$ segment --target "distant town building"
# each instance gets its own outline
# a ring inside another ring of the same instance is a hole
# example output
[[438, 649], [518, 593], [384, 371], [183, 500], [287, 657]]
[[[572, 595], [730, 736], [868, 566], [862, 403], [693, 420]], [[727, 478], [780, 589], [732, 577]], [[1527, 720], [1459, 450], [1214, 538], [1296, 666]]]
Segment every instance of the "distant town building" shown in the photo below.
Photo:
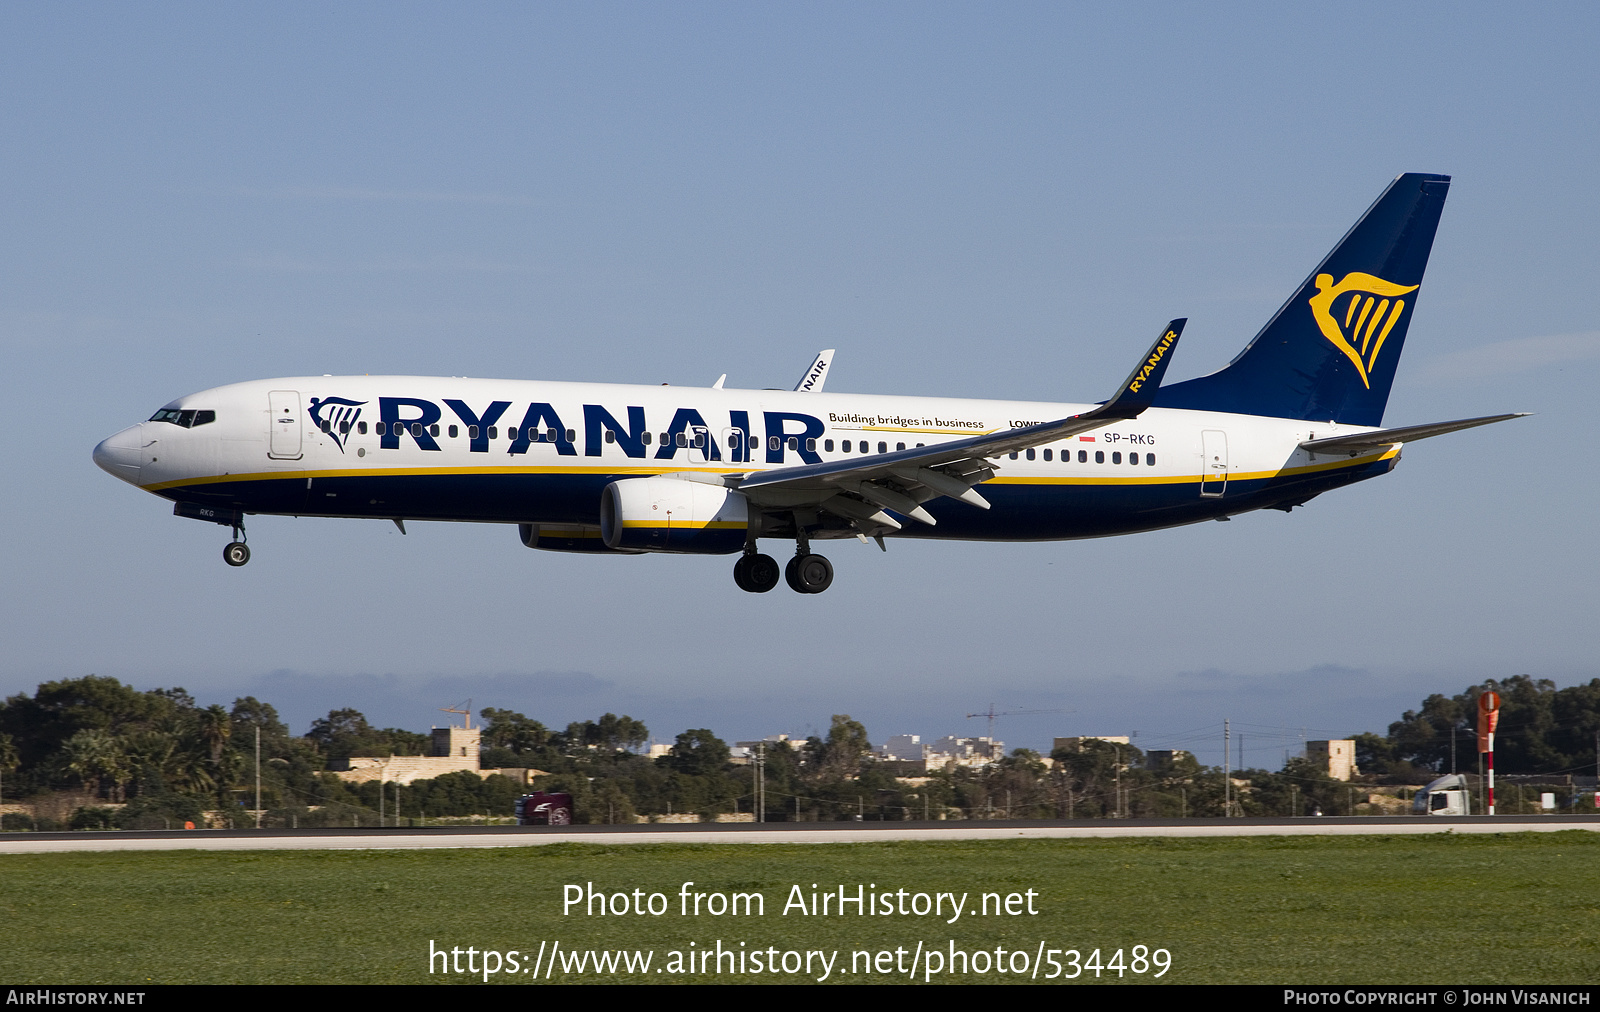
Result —
[[430, 779], [449, 773], [466, 771], [485, 777], [496, 774], [505, 775], [526, 785], [534, 776], [544, 775], [542, 771], [522, 768], [510, 769], [480, 769], [481, 728], [435, 727], [431, 729], [429, 756], [354, 757], [331, 760], [328, 767], [342, 780], [356, 783], [373, 781], [409, 784], [417, 780]]
[[452, 727], [434, 727], [431, 731], [431, 756], [435, 757], [472, 758], [475, 766], [480, 753], [481, 737], [481, 729]]
[[892, 764], [891, 773], [898, 777], [916, 776], [953, 767], [981, 768], [1005, 756], [1005, 743], [985, 737], [966, 738], [947, 736], [932, 743], [924, 743], [918, 735], [893, 735], [883, 744], [873, 748], [870, 754], [877, 761]]
[[1146, 768], [1156, 771], [1170, 769], [1179, 762], [1193, 759], [1192, 753], [1186, 750], [1176, 749], [1169, 750], [1152, 750], [1145, 753]]
[[933, 751], [932, 745], [922, 743], [919, 735], [909, 734], [891, 736], [885, 743], [873, 749], [874, 758], [885, 761], [906, 761], [913, 762], [927, 760]]
[[1353, 740], [1322, 740], [1306, 742], [1306, 756], [1318, 769], [1334, 779], [1347, 781], [1360, 774], [1355, 761], [1355, 744]]

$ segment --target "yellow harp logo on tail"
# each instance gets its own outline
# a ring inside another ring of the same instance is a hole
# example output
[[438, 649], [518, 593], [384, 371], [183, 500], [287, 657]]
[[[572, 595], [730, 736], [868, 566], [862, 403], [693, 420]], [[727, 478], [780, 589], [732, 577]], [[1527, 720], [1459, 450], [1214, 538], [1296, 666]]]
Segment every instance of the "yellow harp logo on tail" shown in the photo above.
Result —
[[1370, 389], [1369, 376], [1389, 335], [1405, 310], [1406, 301], [1396, 297], [1415, 291], [1420, 285], [1402, 286], [1363, 272], [1350, 272], [1335, 285], [1331, 275], [1319, 273], [1314, 280], [1319, 293], [1307, 300], [1322, 334], [1354, 364], [1365, 386]]

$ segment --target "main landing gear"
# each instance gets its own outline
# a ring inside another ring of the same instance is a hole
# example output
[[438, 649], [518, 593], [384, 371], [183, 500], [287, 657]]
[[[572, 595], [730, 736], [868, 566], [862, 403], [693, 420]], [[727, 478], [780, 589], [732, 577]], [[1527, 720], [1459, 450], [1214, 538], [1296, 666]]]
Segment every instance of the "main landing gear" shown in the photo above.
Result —
[[831, 584], [833, 577], [833, 569], [830, 562], [823, 556], [815, 554], [801, 554], [797, 553], [786, 566], [785, 573], [786, 581], [792, 589], [799, 593], [816, 594], [825, 591]]
[[[815, 594], [826, 591], [833, 581], [833, 567], [826, 557], [810, 553], [808, 541], [803, 535], [797, 539], [796, 553], [784, 569], [783, 574], [788, 585], [798, 593]], [[753, 593], [766, 593], [778, 585], [779, 565], [772, 557], [759, 553], [752, 540], [734, 567], [734, 579], [740, 589]]]
[[244, 529], [242, 524], [234, 526], [234, 539], [223, 548], [223, 560], [231, 567], [241, 567], [248, 563], [251, 554], [244, 538]]
[[734, 569], [734, 579], [740, 589], [753, 593], [765, 593], [776, 587], [779, 577], [779, 567], [776, 561], [769, 556], [748, 551], [737, 562]]

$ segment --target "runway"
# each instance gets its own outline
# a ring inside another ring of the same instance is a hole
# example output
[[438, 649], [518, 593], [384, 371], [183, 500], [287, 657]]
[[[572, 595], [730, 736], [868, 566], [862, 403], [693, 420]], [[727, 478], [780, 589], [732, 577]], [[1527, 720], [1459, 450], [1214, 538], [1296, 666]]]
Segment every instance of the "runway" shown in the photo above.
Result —
[[1012, 821], [1008, 822], [872, 822], [534, 827], [475, 827], [63, 833], [10, 833], [0, 836], [0, 854], [196, 850], [200, 851], [434, 849], [532, 847], [559, 844], [838, 844], [899, 841], [1288, 836], [1406, 835], [1436, 833], [1484, 834], [1583, 830], [1600, 832], [1600, 815], [1563, 816], [1377, 817], [1282, 819]]

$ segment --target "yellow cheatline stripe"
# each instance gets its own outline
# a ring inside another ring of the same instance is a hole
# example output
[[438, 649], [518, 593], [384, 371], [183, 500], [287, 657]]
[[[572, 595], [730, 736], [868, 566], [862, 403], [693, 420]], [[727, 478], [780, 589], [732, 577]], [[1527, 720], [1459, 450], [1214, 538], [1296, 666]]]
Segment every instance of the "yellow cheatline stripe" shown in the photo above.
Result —
[[642, 521], [625, 521], [623, 527], [629, 529], [667, 529], [680, 528], [703, 529], [747, 529], [748, 523], [740, 521], [705, 521], [701, 522], [676, 520], [668, 522], [661, 522], [650, 520]]
[[[990, 429], [986, 430], [976, 429], [915, 428], [903, 428], [876, 426], [862, 426], [856, 431], [871, 431], [963, 435], [986, 435], [1001, 431], [1000, 429]], [[849, 430], [842, 426], [838, 429]]]
[[[1120, 476], [1061, 477], [1047, 476], [998, 476], [981, 484], [1034, 485], [1137, 485], [1190, 484], [1217, 479], [1209, 475], [1187, 475], [1148, 477]], [[1363, 466], [1392, 458], [1400, 452], [1394, 448], [1382, 453], [1328, 463], [1268, 471], [1241, 472], [1228, 471], [1225, 478], [1230, 481], [1266, 479], [1300, 475]]]
[[[387, 468], [245, 473], [191, 478], [139, 486], [152, 492], [173, 488], [241, 481], [389, 476], [464, 476], [514, 474], [560, 474], [573, 476], [603, 474], [655, 476], [688, 471], [716, 474], [742, 474], [751, 472], [751, 468], [657, 466], [575, 468], [558, 466], [498, 466], [475, 468]], [[1051, 484], [1074, 485], [1180, 484], [1199, 482], [1203, 476], [1192, 474], [1147, 477], [1099, 475], [1087, 476], [997, 476], [984, 484]], [[1389, 459], [1400, 451], [1392, 447], [1384, 452], [1326, 463], [1269, 471], [1227, 472], [1228, 480], [1249, 480], [1307, 474], [1363, 465]]]
[[259, 472], [205, 476], [139, 486], [153, 492], [169, 488], [221, 483], [270, 480], [354, 477], [495, 475], [502, 474], [562, 474], [581, 475], [597, 473], [657, 476], [664, 474], [691, 471], [719, 474], [746, 474], [751, 468], [688, 466], [636, 466], [577, 469], [567, 466], [494, 466], [470, 468], [451, 467], [429, 468], [362, 468], [301, 471]]

